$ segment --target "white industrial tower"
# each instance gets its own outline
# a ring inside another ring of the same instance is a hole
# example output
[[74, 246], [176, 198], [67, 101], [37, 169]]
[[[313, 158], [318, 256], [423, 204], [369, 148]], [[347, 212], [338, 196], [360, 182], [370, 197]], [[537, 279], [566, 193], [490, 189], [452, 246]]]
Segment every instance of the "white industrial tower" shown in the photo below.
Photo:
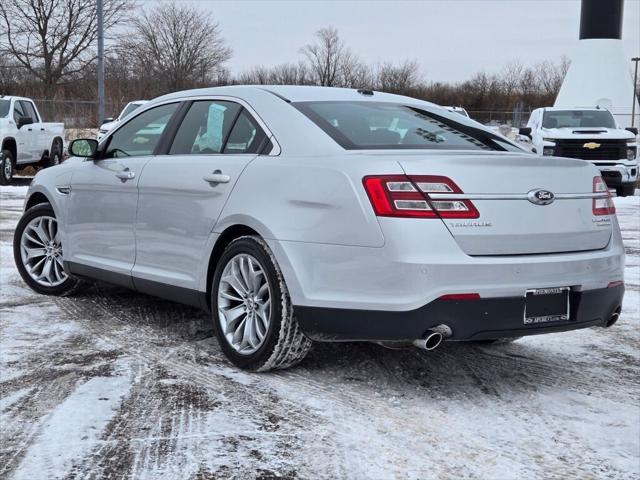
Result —
[[[633, 78], [631, 72], [631, 55], [625, 55], [622, 42], [622, 27], [624, 0], [582, 0], [580, 27], [580, 39], [571, 60], [571, 64], [557, 97], [555, 106], [564, 107], [591, 107], [598, 106], [609, 109], [614, 115], [619, 126], [624, 128], [632, 125], [632, 105], [635, 101], [635, 127], [640, 124], [640, 108], [634, 94]], [[640, 38], [637, 45], [640, 50]], [[638, 51], [632, 53], [637, 56]]]

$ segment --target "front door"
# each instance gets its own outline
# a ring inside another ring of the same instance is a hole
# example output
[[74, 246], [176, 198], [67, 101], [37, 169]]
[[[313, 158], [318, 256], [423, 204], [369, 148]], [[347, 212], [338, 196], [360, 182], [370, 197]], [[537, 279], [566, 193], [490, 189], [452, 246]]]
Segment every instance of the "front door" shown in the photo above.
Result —
[[230, 193], [245, 167], [254, 159], [266, 141], [265, 134], [250, 114], [237, 103], [221, 100], [201, 100], [193, 102], [179, 128], [167, 154], [153, 157], [146, 166], [139, 185], [140, 192], [136, 233], [137, 254], [133, 274], [137, 289], [144, 290], [145, 282], [138, 282], [139, 279], [166, 284], [194, 291], [198, 289], [198, 278], [204, 263], [209, 261], [205, 257], [207, 242]]
[[135, 258], [135, 227], [138, 198], [138, 184], [144, 167], [151, 158], [167, 124], [177, 108], [177, 102], [152, 108], [141, 113], [116, 130], [106, 141], [99, 160], [87, 160], [74, 171], [71, 183], [69, 206], [67, 214], [65, 260], [87, 267], [102, 269], [111, 273], [105, 279], [128, 285]]

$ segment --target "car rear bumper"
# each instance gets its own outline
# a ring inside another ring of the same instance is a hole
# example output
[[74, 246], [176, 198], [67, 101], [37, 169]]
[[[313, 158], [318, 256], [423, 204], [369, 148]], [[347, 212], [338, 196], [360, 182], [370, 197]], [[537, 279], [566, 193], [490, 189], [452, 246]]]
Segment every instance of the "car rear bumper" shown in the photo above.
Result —
[[524, 296], [515, 297], [483, 298], [472, 300], [451, 300], [437, 299], [417, 309], [408, 311], [390, 311], [347, 309], [301, 306], [294, 307], [296, 317], [305, 334], [310, 338], [317, 341], [406, 341], [422, 338], [429, 329], [441, 324], [449, 326], [453, 332], [449, 340], [459, 341], [492, 339], [506, 337], [516, 337], [565, 331], [596, 326], [606, 326], [614, 313], [621, 306], [625, 287], [621, 286], [583, 291], [572, 291], [570, 295], [570, 320], [529, 325], [524, 325], [524, 314], [525, 300]]

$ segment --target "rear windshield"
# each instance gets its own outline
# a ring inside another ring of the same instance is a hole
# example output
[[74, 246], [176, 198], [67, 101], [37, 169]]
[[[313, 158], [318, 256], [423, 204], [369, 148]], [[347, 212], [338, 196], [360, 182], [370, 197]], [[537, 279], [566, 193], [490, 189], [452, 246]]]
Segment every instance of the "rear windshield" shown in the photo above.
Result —
[[544, 111], [542, 126], [544, 128], [576, 128], [589, 127], [610, 128], [615, 129], [616, 127], [612, 114], [606, 110], [564, 110], [560, 111]]
[[300, 102], [292, 104], [308, 117], [344, 148], [349, 150], [366, 149], [434, 149], [523, 151], [499, 137], [482, 129], [465, 125], [425, 110], [400, 104], [370, 102], [324, 101], [322, 102]]
[[0, 100], [0, 118], [6, 117], [9, 113], [10, 109], [10, 100]]

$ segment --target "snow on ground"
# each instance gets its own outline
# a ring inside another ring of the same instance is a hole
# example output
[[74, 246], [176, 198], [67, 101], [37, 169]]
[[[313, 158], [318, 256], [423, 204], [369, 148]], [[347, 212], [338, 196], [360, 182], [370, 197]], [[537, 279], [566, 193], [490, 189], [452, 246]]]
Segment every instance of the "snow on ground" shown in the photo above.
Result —
[[251, 374], [236, 370], [226, 362], [213, 336], [207, 317], [200, 311], [100, 283], [72, 298], [49, 298], [32, 293], [21, 281], [13, 263], [11, 243], [15, 225], [20, 215], [26, 187], [1, 187], [0, 198], [0, 478], [139, 478], [143, 479], [270, 478], [638, 478], [640, 474], [640, 197], [615, 199], [627, 253], [626, 294], [621, 320], [613, 327], [525, 338], [511, 345], [489, 347], [466, 344], [447, 344], [430, 354], [417, 350], [393, 351], [369, 344], [317, 344], [302, 365], [292, 370], [268, 374]]

